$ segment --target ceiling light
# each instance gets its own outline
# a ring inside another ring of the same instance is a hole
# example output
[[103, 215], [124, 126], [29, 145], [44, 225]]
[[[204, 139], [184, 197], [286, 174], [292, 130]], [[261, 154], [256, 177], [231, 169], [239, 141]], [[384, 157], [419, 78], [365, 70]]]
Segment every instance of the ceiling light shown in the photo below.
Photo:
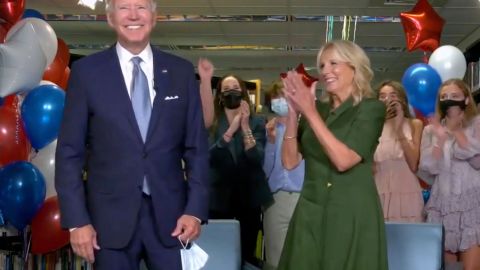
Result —
[[79, 0], [78, 5], [84, 6], [89, 8], [93, 10], [94, 10], [97, 3], [98, 2], [103, 2], [103, 0]]

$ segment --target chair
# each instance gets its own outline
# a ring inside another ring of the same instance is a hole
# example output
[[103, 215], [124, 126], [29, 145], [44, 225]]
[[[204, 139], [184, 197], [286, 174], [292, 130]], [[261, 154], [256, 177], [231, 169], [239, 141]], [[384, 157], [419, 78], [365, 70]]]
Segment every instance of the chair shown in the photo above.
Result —
[[240, 232], [240, 223], [236, 220], [210, 220], [207, 225], [202, 226], [202, 230], [201, 235], [196, 242], [200, 247], [208, 253], [209, 257], [206, 266], [202, 269], [209, 270], [239, 270], [241, 267], [241, 255]]
[[400, 223], [386, 222], [386, 232], [389, 270], [437, 270], [442, 269], [443, 253], [443, 229], [441, 224], [425, 223]]

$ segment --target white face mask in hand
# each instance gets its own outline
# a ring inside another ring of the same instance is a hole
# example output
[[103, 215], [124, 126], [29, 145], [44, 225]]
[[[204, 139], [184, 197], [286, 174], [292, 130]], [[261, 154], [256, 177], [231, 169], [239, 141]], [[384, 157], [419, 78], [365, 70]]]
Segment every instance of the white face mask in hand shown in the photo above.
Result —
[[183, 248], [180, 250], [181, 254], [182, 268], [184, 270], [199, 270], [203, 268], [208, 260], [208, 255], [206, 252], [193, 242], [192, 241], [189, 247], [188, 239], [186, 244], [179, 240]]

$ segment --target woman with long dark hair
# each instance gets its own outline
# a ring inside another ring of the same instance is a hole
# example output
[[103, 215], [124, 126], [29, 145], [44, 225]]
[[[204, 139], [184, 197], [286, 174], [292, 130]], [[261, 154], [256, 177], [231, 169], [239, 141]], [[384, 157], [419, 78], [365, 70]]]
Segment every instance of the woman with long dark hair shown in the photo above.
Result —
[[261, 228], [261, 206], [270, 202], [272, 198], [262, 169], [266, 136], [264, 119], [254, 115], [248, 92], [242, 80], [235, 76], [229, 75], [220, 80], [217, 87], [217, 92], [214, 99], [214, 118], [213, 125], [210, 130], [212, 143], [210, 150], [211, 184], [210, 218], [219, 219], [239, 219], [241, 230], [242, 259], [256, 264], [255, 253], [258, 232]]

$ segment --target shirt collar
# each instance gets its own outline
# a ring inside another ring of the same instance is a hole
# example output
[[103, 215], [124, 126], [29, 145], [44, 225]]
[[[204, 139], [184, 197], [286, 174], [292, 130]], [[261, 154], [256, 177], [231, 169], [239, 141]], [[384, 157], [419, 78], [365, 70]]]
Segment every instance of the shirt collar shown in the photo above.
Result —
[[131, 59], [132, 57], [137, 56], [141, 58], [145, 63], [149, 63], [153, 62], [153, 55], [152, 50], [150, 44], [149, 44], [137, 55], [135, 55], [130, 52], [126, 49], [118, 42], [116, 44], [116, 51], [119, 58], [120, 63], [128, 63]]

